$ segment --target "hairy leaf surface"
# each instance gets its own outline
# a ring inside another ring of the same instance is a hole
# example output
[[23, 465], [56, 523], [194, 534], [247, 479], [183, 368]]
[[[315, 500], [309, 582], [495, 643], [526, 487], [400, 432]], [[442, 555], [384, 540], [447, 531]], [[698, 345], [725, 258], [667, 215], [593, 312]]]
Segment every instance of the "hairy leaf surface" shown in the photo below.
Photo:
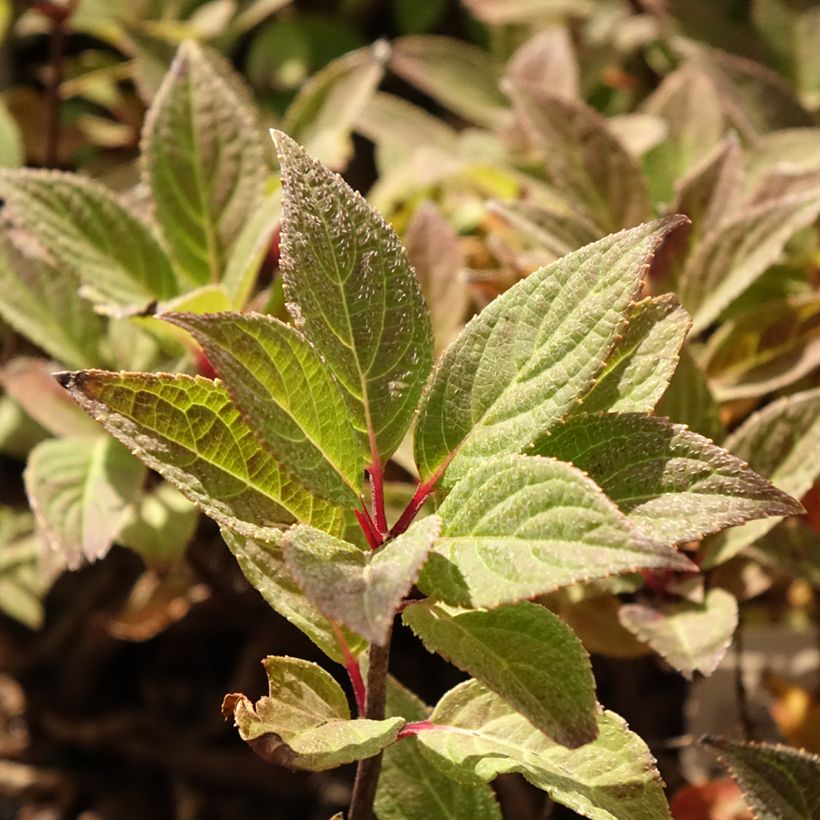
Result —
[[422, 641], [428, 650], [439, 654], [485, 684], [547, 736], [562, 745], [574, 748], [594, 740], [597, 735], [597, 706], [594, 680], [588, 655], [579, 640], [560, 618], [539, 604], [521, 602], [489, 611], [461, 610], [434, 603], [413, 604], [404, 609], [403, 620]]
[[693, 565], [681, 553], [646, 540], [588, 477], [571, 465], [540, 457], [513, 455], [486, 460], [456, 485], [437, 512], [443, 522], [442, 533], [420, 577], [418, 586], [429, 596], [455, 606], [491, 607], [544, 594], [573, 583], [640, 569], [660, 568], [693, 569]]
[[607, 356], [625, 326], [628, 307], [637, 295], [645, 268], [662, 238], [680, 222], [673, 218], [643, 225], [605, 238], [540, 269], [505, 292], [473, 319], [445, 352], [427, 390], [416, 426], [415, 455], [423, 479], [447, 470], [444, 483], [452, 484], [490, 455], [519, 452], [571, 411], [604, 368]]

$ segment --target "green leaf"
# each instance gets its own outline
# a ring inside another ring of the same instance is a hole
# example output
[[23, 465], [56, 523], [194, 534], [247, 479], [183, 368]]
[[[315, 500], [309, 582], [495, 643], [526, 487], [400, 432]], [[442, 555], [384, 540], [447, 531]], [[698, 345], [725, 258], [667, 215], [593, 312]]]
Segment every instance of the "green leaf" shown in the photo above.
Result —
[[444, 523], [442, 532], [417, 584], [427, 595], [455, 606], [493, 607], [503, 603], [535, 597], [579, 581], [596, 579], [640, 569], [694, 569], [693, 565], [681, 554], [669, 548], [647, 541], [592, 481], [573, 466], [550, 459], [513, 455], [485, 460], [456, 485], [437, 512]]
[[604, 711], [598, 715], [598, 736], [596, 740], [577, 749], [569, 749], [549, 739], [496, 695], [476, 681], [466, 681], [447, 693], [436, 706], [431, 718], [436, 727], [419, 733], [418, 739], [421, 750], [436, 768], [453, 777], [489, 782], [502, 773], [519, 772], [536, 787], [547, 792], [554, 801], [591, 820], [667, 820], [671, 817], [663, 792], [663, 785], [649, 750], [640, 738], [629, 730], [623, 719], [613, 713]]
[[283, 550], [287, 566], [309, 599], [327, 616], [344, 624], [377, 645], [383, 645], [388, 638], [396, 611], [402, 600], [411, 590], [440, 530], [440, 518], [431, 516], [414, 524], [404, 533], [372, 553], [314, 528], [301, 525], [286, 532], [283, 539]]
[[500, 75], [486, 53], [474, 45], [449, 37], [427, 35], [404, 36], [394, 42], [390, 65], [391, 70], [447, 108], [469, 121], [483, 126], [494, 127], [504, 122], [508, 115], [509, 105], [499, 87]]
[[343, 388], [353, 415], [353, 426], [368, 436], [372, 459], [386, 459], [399, 445], [415, 411], [423, 385], [432, 364], [432, 341], [429, 317], [417, 281], [395, 233], [368, 204], [339, 177], [307, 156], [294, 142], [280, 132], [273, 133], [283, 173], [284, 197], [281, 264], [289, 306], [298, 324], [330, 366]]
[[25, 461], [30, 451], [41, 441], [49, 437], [49, 432], [28, 416], [19, 404], [6, 395], [1, 395], [0, 400], [0, 452], [21, 461]]
[[85, 561], [95, 561], [106, 554], [119, 534], [142, 487], [145, 477], [145, 469], [122, 445], [110, 438], [65, 437], [42, 442], [31, 453], [24, 476], [27, 493], [39, 527], [50, 548], [61, 555], [69, 568], [75, 569]]
[[[774, 486], [796, 498], [801, 498], [809, 490], [820, 475], [820, 388], [781, 398], [751, 416], [726, 439], [725, 446], [731, 453], [744, 460], [759, 474], [767, 477]], [[729, 560], [774, 527], [780, 519], [772, 518], [765, 520], [752, 522], [713, 537], [703, 545], [705, 550], [702, 565], [707, 568]], [[800, 514], [801, 508], [790, 514]]]
[[679, 352], [684, 342], [691, 323], [688, 315], [671, 293], [643, 300], [631, 308], [627, 327], [610, 354], [605, 368], [588, 394], [584, 398], [580, 409], [585, 412], [605, 411], [623, 413], [652, 411], [660, 399], [672, 378], [679, 360]]
[[42, 600], [50, 585], [52, 579], [40, 567], [41, 540], [34, 534], [32, 516], [28, 511], [22, 512], [6, 507], [0, 507], [0, 611], [32, 629], [37, 629], [42, 625], [45, 615]]
[[143, 171], [150, 188], [157, 218], [180, 273], [194, 284], [220, 281], [238, 234], [261, 204], [265, 169], [263, 139], [250, 96], [242, 81], [223, 57], [188, 40], [181, 46], [146, 117], [143, 138]]
[[264, 759], [294, 768], [321, 771], [373, 756], [397, 739], [398, 732], [405, 722], [404, 718], [391, 718], [383, 720], [351, 720], [346, 699], [341, 687], [324, 669], [310, 662], [288, 657], [267, 657], [263, 662], [268, 677], [269, 695], [261, 698], [254, 704], [242, 694], [227, 695], [222, 706], [225, 717], [232, 716], [242, 738]]
[[429, 651], [439, 654], [486, 685], [542, 732], [558, 743], [573, 749], [593, 741], [597, 735], [595, 684], [588, 655], [579, 640], [562, 620], [541, 605], [525, 602], [504, 606], [491, 611], [460, 610], [439, 604], [425, 602], [407, 606], [402, 619], [422, 641]]
[[667, 389], [656, 408], [657, 415], [667, 417], [672, 421], [686, 425], [692, 430], [714, 441], [722, 441], [725, 433], [718, 406], [711, 392], [705, 376], [694, 360], [687, 345], [681, 349], [679, 363]]
[[331, 168], [342, 169], [347, 165], [353, 153], [351, 130], [384, 76], [384, 66], [390, 55], [390, 48], [385, 41], [378, 41], [374, 45], [351, 52], [329, 63], [305, 83], [285, 114], [281, 128], [303, 147], [306, 152]]
[[[245, 538], [223, 528], [222, 537], [235, 557], [245, 577], [271, 607], [302, 632], [328, 656], [339, 663], [343, 662], [341, 651], [332, 625], [305, 595], [287, 568], [281, 547], [282, 532], [276, 531], [267, 540]], [[365, 641], [357, 635], [344, 630], [346, 640], [353, 654], [358, 656], [366, 647]]]
[[[443, 774], [422, 755], [417, 737], [410, 735], [385, 749], [375, 802], [375, 811], [379, 820], [430, 820], [436, 818], [454, 820], [463, 817], [473, 820], [503, 820], [492, 788], [480, 783], [461, 783]], [[431, 709], [394, 681], [388, 678], [386, 709], [388, 716], [399, 716], [410, 722], [428, 719]]]
[[820, 294], [810, 293], [805, 295], [767, 302], [745, 312], [736, 319], [723, 323], [708, 341], [703, 358], [703, 365], [715, 395], [722, 401], [759, 396], [787, 386], [808, 374], [820, 364]]
[[619, 334], [623, 331], [630, 304], [638, 294], [643, 274], [661, 239], [680, 222], [674, 218], [651, 223], [604, 238], [533, 273], [500, 296], [471, 321], [444, 354], [426, 391], [416, 426], [415, 455], [422, 478], [429, 479], [446, 469], [445, 482], [449, 484], [470, 473], [476, 464], [490, 455], [519, 452], [571, 411], [602, 370]]
[[682, 601], [654, 606], [643, 604], [626, 604], [619, 609], [620, 623], [640, 640], [646, 643], [686, 677], [691, 680], [696, 670], [706, 676], [712, 674], [726, 653], [738, 624], [738, 608], [736, 598], [718, 587], [707, 592], [704, 603]]
[[820, 757], [796, 749], [774, 744], [745, 743], [720, 738], [706, 738], [704, 742], [716, 750], [719, 757], [738, 783], [745, 799], [758, 820], [810, 820], [820, 813]]
[[699, 333], [707, 328], [732, 301], [778, 260], [788, 240], [801, 229], [813, 223], [820, 212], [820, 190], [815, 190], [765, 202], [742, 211], [726, 222], [721, 229], [707, 236], [689, 257], [680, 275], [677, 292], [682, 303], [692, 315], [694, 333]]
[[699, 539], [707, 534], [757, 518], [797, 514], [803, 509], [795, 500], [749, 468], [745, 463], [703, 437], [665, 419], [639, 414], [582, 414], [569, 419], [536, 444], [535, 452], [570, 462], [590, 475], [608, 497], [620, 507], [647, 537], [666, 543], [681, 543]]
[[603, 117], [580, 101], [570, 100], [549, 92], [542, 86], [515, 86], [510, 90], [518, 111], [531, 131], [546, 163], [549, 174], [559, 191], [565, 194], [569, 202], [605, 234], [643, 222], [650, 215], [650, 204], [640, 167], [635, 159], [610, 132]]
[[25, 153], [23, 141], [18, 124], [4, 103], [0, 102], [0, 167], [19, 167], [24, 163]]
[[169, 298], [179, 291], [169, 260], [147, 225], [136, 218], [114, 194], [92, 180], [72, 174], [48, 170], [21, 169], [17, 170], [0, 170], [0, 195], [4, 199], [7, 214], [51, 256], [56, 265], [71, 271], [82, 280], [84, 292], [98, 302], [115, 307], [142, 308], [154, 300]]
[[795, 578], [800, 578], [820, 590], [820, 534], [809, 525], [793, 520], [783, 522], [760, 539], [750, 551], [750, 555], [768, 565], [772, 565]]
[[315, 498], [292, 480], [262, 448], [221, 385], [207, 379], [179, 374], [113, 373], [92, 370], [58, 375], [58, 379], [80, 405], [151, 468], [155, 470], [217, 522], [250, 537], [270, 532], [270, 528], [297, 519], [330, 529], [340, 524], [341, 510]]
[[312, 492], [341, 506], [354, 507], [359, 503], [364, 465], [360, 439], [352, 426], [344, 396], [318, 352], [300, 332], [272, 317], [254, 313], [244, 314], [226, 312], [213, 314], [167, 313], [164, 318], [190, 332], [200, 344], [245, 418], [279, 463]]

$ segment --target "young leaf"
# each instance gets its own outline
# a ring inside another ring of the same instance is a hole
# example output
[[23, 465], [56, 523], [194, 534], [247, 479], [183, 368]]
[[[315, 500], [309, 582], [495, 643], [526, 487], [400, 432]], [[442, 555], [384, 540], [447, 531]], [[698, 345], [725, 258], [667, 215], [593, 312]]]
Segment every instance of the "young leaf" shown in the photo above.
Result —
[[605, 368], [588, 394], [584, 398], [580, 409], [585, 412], [606, 411], [616, 413], [651, 412], [665, 391], [677, 367], [680, 351], [691, 324], [689, 317], [672, 293], [643, 300], [631, 308], [627, 327], [610, 354]]
[[[223, 528], [222, 537], [235, 557], [245, 577], [271, 607], [307, 636], [312, 641], [330, 658], [340, 663], [344, 660], [332, 625], [304, 594], [286, 566], [281, 547], [282, 532], [276, 531], [265, 540], [245, 538]], [[346, 641], [354, 656], [360, 654], [367, 646], [359, 636], [344, 630]]]
[[100, 347], [105, 331], [104, 319], [94, 312], [92, 305], [79, 295], [79, 282], [75, 275], [63, 267], [55, 267], [39, 259], [23, 256], [5, 237], [0, 242], [0, 314], [5, 321], [56, 360], [72, 367], [94, 367], [105, 363]]
[[541, 605], [525, 602], [501, 607], [491, 611], [460, 610], [439, 604], [425, 602], [407, 606], [402, 619], [422, 641], [429, 651], [437, 653], [482, 682], [551, 739], [567, 747], [576, 748], [594, 740], [597, 735], [597, 706], [594, 680], [588, 656], [581, 643], [563, 621]]
[[431, 516], [414, 524], [404, 533], [371, 553], [314, 528], [301, 525], [286, 532], [283, 538], [283, 552], [289, 569], [310, 600], [329, 617], [342, 623], [377, 645], [383, 645], [388, 637], [397, 608], [414, 584], [440, 530], [440, 518]]
[[727, 591], [715, 587], [707, 593], [702, 604], [684, 601], [658, 606], [639, 604], [626, 604], [619, 609], [620, 623], [640, 640], [645, 642], [687, 678], [691, 680], [696, 670], [706, 676], [712, 674], [727, 651], [738, 623], [738, 608], [736, 599]]
[[226, 718], [232, 716], [242, 738], [264, 759], [294, 768], [321, 771], [373, 756], [395, 741], [405, 719], [396, 717], [383, 720], [351, 720], [345, 695], [338, 683], [322, 668], [310, 662], [288, 657], [267, 657], [263, 662], [268, 677], [269, 695], [261, 698], [254, 704], [242, 694], [226, 695], [222, 709]]
[[[410, 735], [385, 749], [374, 807], [379, 820], [430, 820], [437, 817], [454, 819], [460, 817], [476, 820], [502, 820], [501, 812], [492, 789], [484, 783], [461, 783], [443, 774], [421, 754], [417, 737]], [[392, 679], [388, 679], [386, 711], [388, 716], [399, 716], [410, 722], [422, 721], [428, 718], [432, 710]]]
[[508, 104], [499, 87], [500, 75], [486, 53], [476, 46], [456, 39], [440, 36], [419, 35], [402, 37], [395, 41], [389, 66], [395, 73], [468, 121], [488, 127], [495, 127], [504, 121], [508, 112]]
[[268, 532], [270, 527], [297, 519], [330, 529], [339, 524], [341, 511], [314, 497], [292, 480], [262, 448], [221, 385], [207, 379], [179, 374], [113, 373], [93, 371], [58, 374], [58, 379], [80, 405], [147, 465], [158, 472], [218, 523], [251, 537]]
[[665, 419], [639, 414], [580, 414], [569, 419], [536, 444], [534, 452], [570, 462], [590, 475], [608, 497], [622, 509], [647, 537], [667, 543], [681, 543], [699, 539], [710, 533], [757, 518], [797, 514], [803, 509], [795, 500], [749, 468], [747, 464], [701, 436]]
[[663, 785], [649, 750], [640, 738], [629, 730], [622, 718], [606, 710], [598, 715], [598, 739], [577, 749], [569, 749], [550, 740], [500, 698], [477, 681], [466, 681], [447, 693], [438, 703], [430, 719], [436, 726], [418, 734], [419, 746], [432, 765], [452, 777], [489, 782], [502, 773], [519, 772], [536, 787], [545, 791], [556, 802], [591, 820], [669, 820], [671, 816], [663, 792]]
[[[781, 398], [751, 416], [726, 439], [725, 446], [730, 452], [749, 463], [756, 472], [769, 478], [772, 484], [795, 498], [801, 498], [812, 486], [820, 474], [820, 388]], [[712, 537], [704, 546], [703, 566], [708, 567], [725, 562], [773, 528], [779, 519], [771, 518], [766, 520], [752, 522]], [[798, 514], [804, 510], [800, 508], [790, 514]]]
[[39, 527], [52, 550], [61, 555], [69, 568], [75, 569], [85, 561], [95, 561], [105, 555], [120, 532], [143, 484], [146, 470], [122, 445], [110, 438], [68, 437], [43, 441], [32, 452], [24, 475], [27, 493]]
[[699, 333], [707, 328], [725, 308], [777, 260], [788, 240], [801, 229], [813, 223], [820, 212], [820, 190], [815, 190], [765, 202], [741, 212], [723, 225], [722, 229], [711, 234], [694, 250], [680, 274], [677, 292], [682, 303], [692, 315], [694, 333]]
[[568, 584], [641, 569], [664, 568], [690, 570], [695, 566], [679, 552], [651, 542], [639, 535], [627, 519], [590, 479], [570, 464], [538, 457], [514, 455], [485, 460], [455, 486], [437, 512], [443, 522], [442, 532], [417, 584], [429, 596], [455, 606], [491, 607], [548, 593]]
[[810, 293], [805, 295], [767, 302], [745, 312], [735, 320], [723, 323], [709, 340], [704, 355], [703, 366], [717, 397], [722, 401], [759, 396], [787, 386], [808, 374], [820, 364], [820, 294]]
[[605, 234], [638, 224], [646, 219], [650, 212], [649, 201], [642, 173], [637, 162], [609, 131], [603, 117], [579, 101], [572, 101], [546, 91], [537, 85], [512, 88], [512, 95], [518, 111], [528, 125], [542, 153], [550, 175], [558, 189], [566, 195], [567, 199]]
[[5, 208], [17, 224], [48, 252], [54, 263], [75, 273], [83, 282], [84, 290], [96, 301], [115, 307], [142, 308], [152, 301], [169, 298], [178, 292], [178, 286], [168, 258], [147, 226], [131, 214], [115, 195], [96, 182], [77, 175], [48, 170], [21, 169], [17, 170], [0, 170], [0, 195], [5, 201]]
[[469, 323], [444, 354], [426, 391], [416, 426], [415, 457], [423, 480], [439, 475], [446, 468], [445, 483], [451, 485], [489, 455], [519, 452], [567, 414], [593, 383], [605, 365], [609, 353], [625, 324], [628, 309], [638, 292], [646, 266], [663, 237], [681, 222], [676, 219], [665, 219], [612, 235], [577, 251], [533, 273], [500, 296]]
[[285, 114], [281, 128], [303, 147], [306, 152], [331, 168], [344, 169], [354, 152], [350, 136], [352, 128], [383, 77], [385, 64], [390, 54], [390, 48], [385, 41], [379, 41], [372, 45], [347, 54], [329, 63], [305, 83]]
[[220, 280], [236, 237], [261, 202], [265, 168], [263, 139], [249, 95], [242, 82], [223, 58], [191, 41], [186, 41], [180, 48], [148, 113], [143, 134], [143, 171], [150, 187], [157, 218], [180, 273], [191, 282], [201, 284]]
[[244, 417], [281, 465], [316, 495], [343, 506], [354, 507], [359, 501], [364, 465], [360, 438], [352, 427], [344, 396], [317, 351], [300, 332], [274, 318], [262, 314], [221, 312], [216, 314], [168, 313], [163, 318], [190, 332], [201, 345]]
[[432, 341], [429, 317], [417, 281], [395, 233], [367, 203], [340, 178], [308, 156], [294, 142], [280, 132], [273, 133], [283, 174], [284, 196], [281, 264], [289, 306], [299, 325], [330, 366], [345, 391], [353, 416], [353, 426], [368, 435], [372, 460], [386, 459], [399, 445], [410, 422], [432, 363]]
[[789, 747], [771, 744], [746, 743], [720, 738], [706, 738], [704, 742], [716, 750], [720, 759], [727, 767], [738, 783], [747, 802], [758, 820], [808, 820], [817, 816], [820, 811], [820, 757]]

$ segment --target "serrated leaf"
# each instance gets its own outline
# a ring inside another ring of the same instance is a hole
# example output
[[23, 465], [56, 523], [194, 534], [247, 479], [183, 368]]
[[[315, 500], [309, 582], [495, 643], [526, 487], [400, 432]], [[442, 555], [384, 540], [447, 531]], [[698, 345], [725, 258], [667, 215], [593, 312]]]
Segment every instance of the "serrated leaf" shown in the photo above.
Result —
[[343, 506], [354, 507], [359, 503], [364, 465], [360, 438], [352, 426], [344, 395], [317, 351], [298, 330], [274, 318], [262, 314], [225, 312], [213, 314], [176, 313], [164, 315], [168, 321], [190, 332], [201, 345], [245, 419], [281, 465], [316, 495]]
[[708, 591], [702, 605], [685, 600], [658, 606], [642, 604], [627, 604], [621, 607], [618, 614], [621, 624], [640, 640], [645, 642], [690, 681], [697, 670], [706, 676], [712, 674], [727, 651], [738, 623], [738, 608], [736, 598], [718, 587]]
[[538, 270], [505, 292], [473, 319], [443, 355], [423, 399], [415, 433], [415, 454], [421, 477], [427, 479], [446, 470], [445, 482], [451, 484], [488, 456], [521, 451], [568, 413], [604, 368], [607, 356], [624, 327], [629, 306], [637, 294], [646, 267], [661, 239], [680, 222], [676, 219], [666, 219], [614, 234]]
[[179, 291], [170, 262], [148, 226], [133, 216], [114, 194], [92, 180], [72, 174], [48, 170], [21, 169], [17, 170], [0, 170], [0, 191], [8, 215], [51, 256], [53, 264], [71, 271], [80, 278], [87, 293], [106, 307], [141, 308], [154, 300], [169, 298]]
[[429, 317], [417, 281], [395, 233], [370, 206], [339, 177], [309, 157], [294, 142], [280, 132], [273, 133], [283, 174], [284, 196], [281, 264], [289, 306], [300, 326], [333, 371], [344, 390], [352, 413], [354, 427], [368, 436], [372, 460], [385, 459], [398, 447], [409, 425], [432, 362], [432, 341]]
[[262, 448], [221, 385], [207, 379], [179, 374], [113, 373], [91, 370], [57, 376], [78, 403], [147, 465], [158, 472], [204, 512], [219, 523], [249, 537], [268, 532], [270, 528], [297, 519], [330, 529], [339, 524], [341, 511], [309, 494], [303, 487], [292, 480]]
[[595, 685], [589, 658], [580, 641], [558, 617], [541, 605], [525, 602], [504, 606], [491, 611], [462, 610], [439, 604], [423, 602], [405, 607], [403, 620], [422, 641], [427, 649], [440, 655], [487, 686], [552, 740], [573, 749], [594, 740], [597, 735]]
[[[812, 486], [820, 474], [820, 388], [781, 398], [752, 415], [725, 440], [726, 449], [747, 462], [755, 471], [769, 479], [772, 484], [795, 498], [801, 498]], [[777, 525], [779, 519], [770, 518], [765, 520], [752, 522], [713, 537], [704, 544], [703, 566], [708, 567], [725, 562]], [[802, 508], [791, 514], [799, 514]]]
[[384, 41], [379, 41], [371, 46], [354, 51], [330, 62], [306, 82], [286, 112], [281, 127], [312, 156], [333, 169], [342, 170], [348, 163], [353, 153], [351, 130], [382, 79], [386, 62], [390, 54], [390, 46]]
[[[437, 817], [448, 818], [468, 817], [472, 820], [502, 820], [499, 806], [491, 788], [481, 783], [461, 783], [443, 774], [422, 755], [417, 738], [411, 735], [385, 749], [374, 807], [378, 820], [430, 820]], [[432, 710], [392, 679], [388, 679], [386, 711], [388, 716], [399, 716], [409, 721], [420, 721], [428, 718]]]
[[106, 554], [121, 530], [144, 482], [145, 468], [122, 445], [110, 438], [65, 437], [42, 442], [31, 453], [24, 476], [27, 493], [39, 527], [51, 549], [61, 555], [69, 568], [75, 569], [85, 561], [95, 561]]
[[534, 597], [583, 580], [590, 580], [624, 572], [655, 568], [693, 569], [693, 565], [682, 554], [644, 539], [592, 481], [572, 465], [540, 457], [513, 455], [485, 460], [455, 486], [437, 512], [443, 522], [442, 532], [417, 584], [429, 596], [455, 606], [493, 607], [503, 603]]
[[694, 250], [680, 274], [677, 292], [682, 303], [692, 315], [694, 333], [699, 333], [708, 327], [726, 307], [774, 263], [782, 252], [787, 241], [798, 231], [814, 222], [820, 212], [820, 189], [767, 202], [742, 211], [724, 224], [721, 230], [711, 234]]
[[649, 200], [640, 166], [634, 158], [609, 131], [603, 117], [581, 102], [567, 99], [547, 91], [543, 86], [514, 86], [511, 91], [517, 110], [524, 119], [541, 151], [550, 176], [559, 190], [564, 193], [571, 204], [578, 209], [605, 234], [643, 222], [650, 214]]
[[396, 740], [398, 732], [405, 722], [404, 718], [390, 718], [383, 720], [351, 720], [345, 695], [338, 683], [322, 668], [310, 662], [288, 657], [267, 657], [263, 662], [268, 677], [269, 695], [261, 698], [254, 704], [242, 694], [227, 695], [222, 706], [225, 717], [232, 716], [242, 738], [264, 759], [294, 768], [321, 771], [373, 756]]
[[436, 727], [419, 733], [418, 739], [421, 750], [434, 766], [453, 777], [489, 782], [502, 773], [519, 772], [536, 787], [547, 792], [554, 801], [591, 820], [667, 820], [671, 817], [663, 792], [663, 785], [649, 750], [640, 738], [629, 730], [623, 719], [611, 712], [602, 712], [598, 717], [598, 736], [595, 741], [573, 750], [551, 741], [496, 695], [476, 681], [466, 681], [447, 693], [438, 703], [431, 717]]
[[72, 367], [94, 367], [105, 363], [99, 346], [106, 330], [103, 318], [94, 312], [92, 305], [79, 295], [79, 282], [75, 275], [61, 267], [54, 267], [42, 260], [23, 256], [5, 237], [0, 242], [0, 314], [5, 321], [56, 360]]
[[499, 88], [500, 74], [486, 53], [476, 46], [453, 38], [429, 35], [404, 36], [394, 42], [389, 67], [398, 75], [430, 96], [439, 103], [471, 122], [492, 128], [502, 123], [508, 115], [508, 102]]
[[143, 171], [150, 188], [157, 220], [179, 270], [189, 281], [200, 284], [220, 281], [236, 237], [261, 202], [265, 169], [263, 139], [250, 96], [242, 81], [223, 57], [191, 41], [186, 41], [181, 46], [148, 113], [143, 134]]
[[679, 363], [665, 392], [656, 408], [657, 415], [669, 418], [671, 421], [687, 425], [690, 429], [714, 441], [720, 442], [724, 437], [724, 429], [720, 414], [720, 410], [712, 394], [704, 374], [694, 360], [687, 345], [681, 349]]
[[652, 412], [670, 382], [679, 360], [679, 353], [691, 324], [689, 316], [671, 293], [657, 297], [651, 297], [636, 304], [630, 310], [627, 326], [608, 358], [606, 366], [588, 394], [583, 399], [581, 410], [585, 412], [607, 411], [615, 413]]
[[706, 738], [704, 742], [716, 750], [719, 758], [727, 767], [740, 787], [747, 802], [758, 820], [812, 820], [820, 811], [820, 757], [789, 747], [771, 744], [746, 743], [720, 738]]
[[[265, 540], [245, 538], [223, 528], [222, 536], [238, 563], [247, 580], [273, 609], [301, 631], [329, 657], [341, 664], [343, 658], [335, 633], [331, 624], [305, 595], [287, 568], [281, 548], [282, 533], [277, 531]], [[358, 656], [366, 647], [365, 641], [357, 635], [344, 630], [346, 641], [353, 654]]]
[[745, 462], [683, 426], [674, 424], [665, 419], [641, 414], [582, 414], [570, 418], [537, 443], [534, 452], [570, 462], [590, 475], [608, 497], [620, 507], [647, 537], [666, 543], [681, 543], [699, 539], [707, 534], [757, 518], [797, 514], [803, 509], [799, 503], [749, 468]]
[[383, 645], [388, 638], [397, 608], [414, 584], [440, 530], [440, 518], [431, 516], [414, 524], [404, 533], [372, 553], [314, 528], [301, 525], [286, 532], [283, 538], [283, 551], [288, 568], [307, 596], [325, 615], [344, 624], [374, 644]]
[[736, 319], [723, 323], [708, 341], [703, 357], [703, 366], [715, 395], [722, 401], [759, 396], [787, 386], [811, 372], [820, 364], [820, 295], [811, 293], [804, 295], [767, 302], [743, 313]]

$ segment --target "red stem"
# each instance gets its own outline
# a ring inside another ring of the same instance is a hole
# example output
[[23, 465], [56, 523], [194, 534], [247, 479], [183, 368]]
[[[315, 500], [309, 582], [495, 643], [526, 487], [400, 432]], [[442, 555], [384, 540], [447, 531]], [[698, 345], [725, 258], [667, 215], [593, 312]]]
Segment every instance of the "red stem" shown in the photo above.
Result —
[[404, 533], [413, 521], [415, 517], [430, 495], [433, 491], [439, 476], [437, 475], [427, 481], [419, 484], [414, 495], [389, 533], [390, 537], [395, 537]]
[[383, 470], [381, 462], [378, 458], [374, 458], [372, 465], [369, 467], [368, 472], [371, 484], [376, 530], [384, 536], [388, 533], [388, 529], [384, 496], [384, 479]]
[[354, 510], [354, 514], [367, 540], [371, 550], [377, 549], [381, 545], [382, 540], [377, 532], [368, 512], [366, 508], [362, 510]]
[[340, 628], [332, 619], [330, 622], [334, 632], [335, 637], [344, 657], [344, 665], [349, 677], [352, 686], [357, 707], [357, 712], [359, 717], [365, 716], [366, 700], [366, 688], [361, 673], [360, 667], [356, 658], [354, 657]]
[[425, 720], [406, 724], [399, 732], [397, 736], [398, 739], [416, 735], [423, 731], [436, 728], [436, 725], [429, 721]]

